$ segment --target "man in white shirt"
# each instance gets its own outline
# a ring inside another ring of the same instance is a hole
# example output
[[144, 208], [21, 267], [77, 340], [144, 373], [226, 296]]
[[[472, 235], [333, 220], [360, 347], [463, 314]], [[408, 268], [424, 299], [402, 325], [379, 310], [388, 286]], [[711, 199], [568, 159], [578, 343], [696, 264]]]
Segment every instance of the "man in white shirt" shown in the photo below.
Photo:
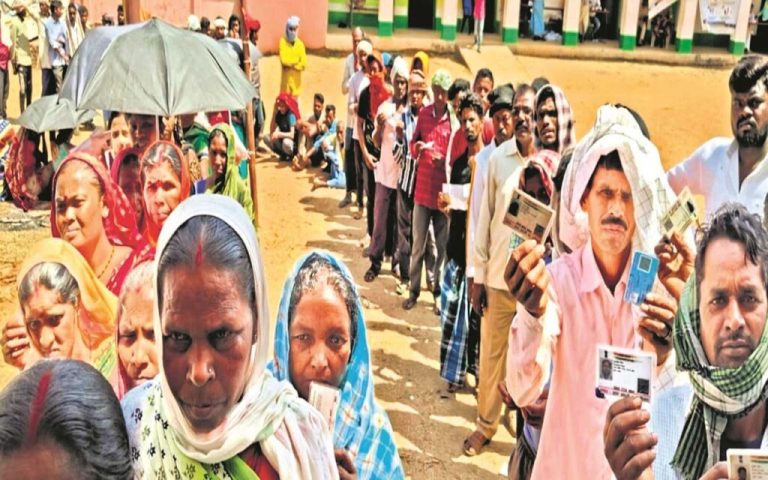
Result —
[[533, 121], [535, 93], [529, 85], [521, 85], [516, 92], [507, 85], [502, 85], [493, 92], [492, 115], [496, 121], [504, 119], [505, 141], [491, 154], [485, 175], [485, 185], [474, 237], [474, 266], [471, 303], [474, 311], [483, 316], [480, 326], [480, 361], [478, 389], [478, 409], [475, 432], [465, 440], [463, 449], [466, 455], [475, 455], [490, 441], [497, 431], [502, 405], [502, 399], [497, 385], [504, 380], [506, 360], [507, 340], [498, 332], [507, 332], [516, 311], [516, 301], [506, 287], [504, 272], [509, 255], [512, 231], [503, 221], [516, 185], [514, 174], [525, 165], [526, 158], [535, 153]]
[[[368, 86], [369, 80], [366, 74], [365, 69], [366, 60], [373, 50], [373, 45], [369, 42], [365, 40], [359, 42], [357, 49], [358, 61], [360, 69], [351, 76], [347, 85], [348, 113], [348, 126], [352, 125], [352, 140], [348, 143], [352, 153], [350, 160], [354, 163], [355, 173], [356, 200], [358, 208], [355, 218], [360, 218], [362, 214], [364, 193], [364, 188], [363, 175], [365, 172], [362, 157], [362, 153], [359, 146], [359, 134], [357, 126], [357, 117], [356, 112], [359, 101], [360, 94], [364, 88]], [[345, 148], [347, 148], [347, 144], [345, 140]]]
[[734, 68], [729, 79], [729, 86], [731, 94], [731, 126], [734, 138], [718, 137], [710, 140], [700, 147], [687, 159], [670, 170], [667, 175], [668, 182], [677, 194], [687, 185], [692, 194], [704, 196], [706, 217], [710, 216], [726, 202], [737, 202], [745, 205], [750, 212], [763, 216], [763, 207], [768, 188], [768, 164], [765, 160], [768, 153], [768, 70], [768, 58], [756, 55], [750, 55], [742, 58]]
[[[344, 168], [346, 180], [346, 194], [338, 206], [343, 209], [352, 203], [352, 192], [357, 190], [357, 180], [353, 142], [354, 125], [356, 124], [356, 119], [355, 112], [348, 107], [347, 112], [346, 127], [344, 139]], [[359, 43], [364, 39], [364, 33], [360, 27], [355, 27], [352, 32], [352, 51], [347, 57], [345, 61], [345, 67], [341, 85], [343, 94], [349, 95], [349, 82], [351, 78], [360, 68], [357, 51]]]

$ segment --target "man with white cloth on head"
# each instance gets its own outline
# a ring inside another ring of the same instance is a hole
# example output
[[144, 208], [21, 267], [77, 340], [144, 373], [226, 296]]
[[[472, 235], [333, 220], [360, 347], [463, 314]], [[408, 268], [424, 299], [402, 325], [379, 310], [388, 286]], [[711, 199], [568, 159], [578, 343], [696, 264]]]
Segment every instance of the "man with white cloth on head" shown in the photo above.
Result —
[[524, 408], [536, 401], [549, 380], [550, 390], [537, 455], [532, 474], [533, 479], [561, 478], [564, 471], [572, 479], [610, 479], [611, 470], [603, 454], [602, 433], [609, 401], [595, 397], [595, 369], [597, 345], [602, 344], [631, 349], [641, 347], [657, 354], [657, 381], [654, 388], [667, 382], [671, 362], [664, 368], [672, 348], [670, 333], [676, 304], [664, 295], [650, 293], [641, 307], [642, 318], [635, 319], [630, 304], [624, 301], [632, 256], [635, 251], [651, 252], [661, 236], [660, 219], [677, 198], [666, 181], [657, 149], [642, 133], [635, 119], [626, 109], [605, 105], [598, 109], [597, 120], [591, 131], [577, 146], [565, 177], [561, 199], [560, 228], [561, 240], [573, 250], [547, 266], [544, 262], [545, 247], [529, 239], [512, 252], [505, 274], [507, 285], [519, 304], [509, 334], [506, 385], [516, 404]]

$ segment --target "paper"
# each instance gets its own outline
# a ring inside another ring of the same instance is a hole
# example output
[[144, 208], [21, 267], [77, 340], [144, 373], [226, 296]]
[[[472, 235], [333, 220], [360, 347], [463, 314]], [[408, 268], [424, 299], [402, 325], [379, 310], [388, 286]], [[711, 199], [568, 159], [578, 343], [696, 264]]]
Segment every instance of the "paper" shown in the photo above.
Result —
[[512, 198], [503, 222], [513, 230], [516, 234], [525, 239], [533, 239], [543, 245], [549, 233], [554, 215], [554, 210], [518, 189], [515, 189], [512, 193]]
[[466, 211], [468, 207], [470, 184], [452, 184], [444, 183], [442, 186], [442, 192], [446, 194], [450, 197], [450, 202], [448, 208], [451, 210], [461, 210]]
[[338, 408], [340, 395], [339, 390], [325, 384], [317, 382], [311, 382], [310, 387], [309, 403], [325, 418], [331, 432], [333, 433], [336, 414]]
[[597, 345], [596, 372], [596, 394], [599, 398], [637, 396], [645, 402], [651, 403], [651, 389], [656, 358], [655, 354], [638, 350], [624, 349], [607, 345]]
[[768, 450], [750, 449], [727, 449], [728, 477], [729, 480], [768, 480]]
[[658, 269], [659, 263], [658, 259], [654, 256], [639, 251], [634, 253], [628, 282], [624, 297], [626, 302], [636, 305], [640, 305], [644, 302], [646, 295], [650, 292], [653, 287]]
[[683, 234], [697, 219], [696, 207], [688, 187], [685, 187], [678, 196], [675, 202], [662, 218], [661, 224], [663, 233], [670, 237], [674, 233], [678, 233]]

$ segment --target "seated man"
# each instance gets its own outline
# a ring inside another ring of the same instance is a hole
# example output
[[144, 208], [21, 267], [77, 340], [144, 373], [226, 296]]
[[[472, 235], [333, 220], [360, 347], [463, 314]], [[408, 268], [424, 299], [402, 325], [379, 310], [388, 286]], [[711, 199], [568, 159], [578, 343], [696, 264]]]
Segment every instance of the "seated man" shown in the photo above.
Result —
[[339, 128], [338, 123], [335, 117], [336, 109], [334, 105], [329, 104], [325, 109], [325, 118], [317, 124], [312, 124], [308, 122], [301, 122], [299, 127], [303, 137], [312, 140], [309, 149], [304, 153], [299, 153], [294, 159], [292, 163], [292, 168], [297, 171], [305, 168], [310, 165], [314, 167], [319, 167], [324, 157], [325, 148], [322, 147], [323, 143], [330, 139], [333, 141]]
[[289, 161], [294, 153], [296, 126], [297, 122], [300, 118], [298, 107], [295, 98], [286, 93], [282, 93], [276, 98], [270, 129], [270, 133], [265, 134], [264, 141], [282, 161]]
[[710, 479], [728, 478], [726, 455], [730, 448], [766, 448], [766, 397], [768, 336], [763, 334], [767, 312], [768, 234], [757, 215], [749, 213], [741, 204], [727, 203], [716, 212], [697, 243], [698, 258], [675, 235], [671, 243], [657, 245], [656, 252], [660, 260], [659, 277], [672, 294], [680, 299], [673, 330], [678, 370], [688, 371], [691, 383], [672, 388], [655, 398], [649, 412], [642, 409], [639, 398], [625, 398], [614, 403], [608, 411], [604, 433], [605, 455], [617, 479], [657, 478]]

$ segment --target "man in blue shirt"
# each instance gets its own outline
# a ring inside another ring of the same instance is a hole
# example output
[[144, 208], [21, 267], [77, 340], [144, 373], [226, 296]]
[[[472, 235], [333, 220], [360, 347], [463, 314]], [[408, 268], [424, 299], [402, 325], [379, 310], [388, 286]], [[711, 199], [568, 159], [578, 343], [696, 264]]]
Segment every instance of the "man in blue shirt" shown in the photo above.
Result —
[[56, 93], [60, 92], [63, 84], [63, 80], [69, 61], [67, 31], [65, 23], [61, 21], [63, 10], [62, 2], [58, 0], [51, 1], [51, 16], [45, 23], [46, 36], [49, 43], [49, 47], [48, 51], [54, 77], [56, 86]]

